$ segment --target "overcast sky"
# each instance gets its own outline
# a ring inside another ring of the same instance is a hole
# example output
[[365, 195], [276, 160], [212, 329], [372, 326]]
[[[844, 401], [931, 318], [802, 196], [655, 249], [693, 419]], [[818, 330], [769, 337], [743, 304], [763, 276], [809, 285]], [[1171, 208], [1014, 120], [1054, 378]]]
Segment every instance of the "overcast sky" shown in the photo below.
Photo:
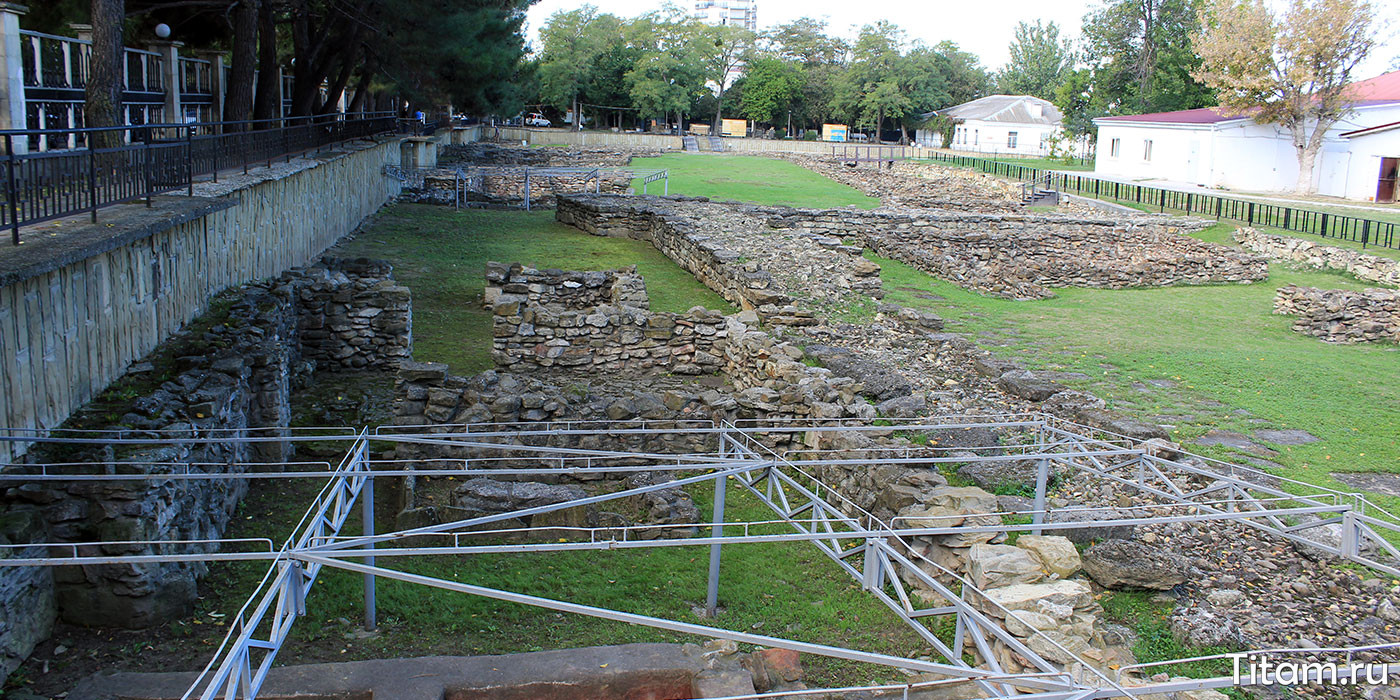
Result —
[[[884, 19], [893, 22], [905, 30], [912, 39], [921, 39], [930, 44], [948, 40], [981, 57], [984, 66], [994, 70], [1005, 63], [1016, 24], [1020, 21], [1049, 20], [1056, 22], [1069, 37], [1077, 39], [1086, 6], [1093, 6], [1101, 0], [948, 0], [884, 0], [868, 4], [849, 0], [759, 0], [758, 16], [761, 30], [805, 16], [827, 20], [829, 32], [853, 38], [858, 27]], [[585, 4], [593, 4], [603, 11], [626, 17], [636, 16], [660, 7], [665, 0], [594, 0], [542, 0], [528, 12], [527, 37], [534, 42], [540, 25], [555, 11], [575, 9]], [[1373, 77], [1389, 69], [1400, 51], [1400, 43], [1394, 30], [1400, 26], [1400, 3], [1393, 0], [1373, 0], [1380, 14], [1391, 25], [1383, 32], [1381, 45], [1360, 68], [1359, 77]], [[693, 0], [676, 3], [687, 9], [693, 7]]]

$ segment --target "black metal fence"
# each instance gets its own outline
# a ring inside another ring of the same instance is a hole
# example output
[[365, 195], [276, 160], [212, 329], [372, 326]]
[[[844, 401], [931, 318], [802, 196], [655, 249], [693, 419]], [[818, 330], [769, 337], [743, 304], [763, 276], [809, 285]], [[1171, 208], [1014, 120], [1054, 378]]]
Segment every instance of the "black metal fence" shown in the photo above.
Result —
[[1037, 181], [1047, 188], [1105, 200], [1136, 204], [1163, 212], [1167, 210], [1243, 222], [1251, 226], [1262, 226], [1360, 243], [1363, 248], [1371, 245], [1400, 250], [1400, 223], [1390, 222], [1253, 201], [1104, 180], [1090, 176], [1059, 172], [980, 158], [934, 152], [930, 155], [933, 160], [971, 168], [994, 175], [1025, 181]]
[[[5, 160], [0, 173], [0, 228], [11, 228], [13, 245], [20, 244], [20, 227], [89, 211], [95, 223], [99, 208], [140, 199], [183, 189], [192, 194], [195, 179], [207, 177], [217, 181], [220, 170], [241, 169], [245, 172], [251, 166], [317, 150], [332, 144], [396, 131], [394, 113], [352, 115], [329, 115], [276, 120], [149, 125], [68, 130], [0, 132], [5, 148]], [[16, 153], [15, 145], [30, 142], [35, 138], [60, 138], [79, 147], [30, 153]]]

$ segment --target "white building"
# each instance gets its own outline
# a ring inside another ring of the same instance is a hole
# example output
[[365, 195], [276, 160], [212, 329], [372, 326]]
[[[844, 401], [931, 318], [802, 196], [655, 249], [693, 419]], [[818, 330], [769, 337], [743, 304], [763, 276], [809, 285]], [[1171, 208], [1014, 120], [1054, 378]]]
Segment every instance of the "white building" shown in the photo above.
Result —
[[[1052, 140], [1061, 129], [1061, 113], [1051, 102], [1031, 96], [992, 95], [924, 115], [925, 119], [937, 115], [952, 119], [956, 122], [951, 148], [955, 150], [999, 154], [1034, 156], [1049, 154]], [[916, 142], [921, 145], [939, 148], [943, 146], [941, 133], [928, 129], [918, 129], [916, 133]]]
[[[1094, 121], [1099, 130], [1095, 173], [1123, 178], [1165, 180], [1211, 188], [1252, 192], [1286, 192], [1294, 190], [1298, 174], [1297, 155], [1289, 133], [1279, 126], [1259, 124], [1247, 116], [1224, 116], [1216, 107], [1173, 112], [1100, 118]], [[1400, 198], [1395, 182], [1397, 165], [1400, 161], [1400, 70], [1351, 85], [1357, 106], [1326, 134], [1312, 173], [1313, 188], [1320, 194], [1364, 201], [1395, 201]]]
[[751, 31], [757, 31], [757, 8], [758, 0], [696, 0], [693, 16], [708, 24], [715, 25], [727, 25], [740, 26]]

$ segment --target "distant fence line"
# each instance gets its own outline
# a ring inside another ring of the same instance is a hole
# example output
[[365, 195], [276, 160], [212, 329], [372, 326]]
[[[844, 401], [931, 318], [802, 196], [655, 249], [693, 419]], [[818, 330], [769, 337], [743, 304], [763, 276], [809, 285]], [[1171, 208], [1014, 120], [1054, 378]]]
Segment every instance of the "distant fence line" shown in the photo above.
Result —
[[1100, 199], [1130, 202], [1157, 208], [1164, 213], [1167, 209], [1222, 219], [1245, 222], [1249, 226], [1262, 226], [1361, 243], [1363, 248], [1371, 245], [1400, 250], [1400, 224], [1389, 222], [1200, 193], [1180, 191], [1100, 179], [1093, 177], [980, 158], [928, 151], [927, 159], [975, 169], [989, 174], [1021, 180], [1043, 182], [1047, 188]]

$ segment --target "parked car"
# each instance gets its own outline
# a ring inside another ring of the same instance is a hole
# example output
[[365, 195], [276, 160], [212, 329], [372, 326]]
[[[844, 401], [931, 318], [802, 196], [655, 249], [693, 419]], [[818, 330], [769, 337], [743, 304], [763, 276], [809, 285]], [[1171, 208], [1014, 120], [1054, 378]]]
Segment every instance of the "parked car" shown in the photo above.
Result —
[[870, 137], [866, 134], [857, 132], [858, 133], [852, 133], [849, 137], [851, 141], [864, 142], [868, 141]]
[[524, 120], [526, 126], [541, 127], [548, 127], [553, 123], [541, 113], [529, 113]]

